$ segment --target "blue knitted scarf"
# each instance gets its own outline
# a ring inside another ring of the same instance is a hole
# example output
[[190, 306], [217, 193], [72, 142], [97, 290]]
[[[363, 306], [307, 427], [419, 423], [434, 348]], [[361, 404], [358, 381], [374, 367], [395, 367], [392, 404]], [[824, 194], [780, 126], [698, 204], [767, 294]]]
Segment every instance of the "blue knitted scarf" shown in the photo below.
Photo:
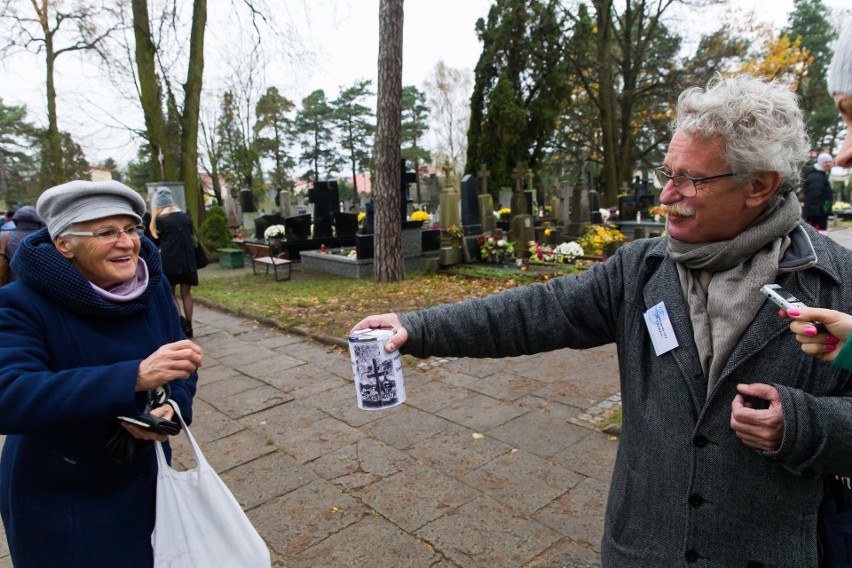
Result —
[[55, 247], [46, 227], [30, 235], [21, 242], [12, 260], [11, 267], [20, 281], [69, 311], [87, 317], [98, 317], [108, 319], [122, 318], [144, 309], [149, 299], [159, 287], [162, 279], [162, 270], [158, 250], [148, 238], [142, 237], [139, 255], [147, 264], [149, 279], [146, 289], [138, 298], [125, 302], [117, 303], [104, 299], [94, 291], [89, 282]]

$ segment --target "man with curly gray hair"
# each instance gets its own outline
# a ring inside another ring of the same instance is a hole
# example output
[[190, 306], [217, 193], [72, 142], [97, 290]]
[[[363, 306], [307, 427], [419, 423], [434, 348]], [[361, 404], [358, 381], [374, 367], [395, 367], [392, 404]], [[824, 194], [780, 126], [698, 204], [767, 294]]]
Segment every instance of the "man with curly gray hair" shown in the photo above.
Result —
[[656, 175], [663, 187], [660, 200], [668, 213], [667, 236], [634, 241], [579, 276], [565, 276], [492, 296], [403, 314], [385, 314], [365, 318], [353, 329], [388, 328], [396, 333], [385, 347], [418, 356], [509, 357], [563, 348], [581, 349], [617, 343], [623, 412], [622, 432], [607, 507], [601, 557], [605, 567], [699, 566], [724, 568], [818, 566], [817, 512], [823, 491], [822, 476], [852, 474], [852, 374], [805, 355], [775, 308], [759, 292], [763, 285], [777, 283], [808, 304], [852, 310], [852, 253], [802, 223], [794, 191], [809, 145], [796, 96], [783, 85], [747, 76], [714, 79], [706, 88], [689, 88], [680, 96], [667, 155]]

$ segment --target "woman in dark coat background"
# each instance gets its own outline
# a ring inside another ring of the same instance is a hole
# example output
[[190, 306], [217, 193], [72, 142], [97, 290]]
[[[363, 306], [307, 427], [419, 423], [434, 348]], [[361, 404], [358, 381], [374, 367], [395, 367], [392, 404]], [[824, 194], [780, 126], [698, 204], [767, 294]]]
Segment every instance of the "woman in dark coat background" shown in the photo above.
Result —
[[818, 157], [816, 162], [805, 170], [803, 217], [806, 223], [821, 231], [828, 231], [828, 218], [832, 211], [833, 193], [829, 178], [829, 173], [833, 164], [831, 155], [827, 153], [822, 153]]
[[[160, 248], [163, 271], [172, 288], [172, 292], [179, 314], [182, 328], [186, 336], [191, 338], [193, 334], [192, 326], [193, 306], [191, 287], [199, 285], [195, 255], [195, 241], [191, 216], [180, 210], [174, 202], [171, 191], [164, 186], [156, 191], [153, 202], [154, 206], [150, 226], [150, 234]], [[178, 301], [177, 292], [178, 286], [180, 291], [180, 301]]]
[[[18, 568], [101, 566], [149, 568], [153, 565], [151, 534], [154, 527], [157, 463], [152, 440], [167, 441], [169, 437], [120, 421], [116, 417], [144, 414], [150, 392], [166, 384], [185, 418], [191, 417], [198, 368], [202, 363], [201, 349], [182, 335], [168, 284], [162, 274], [158, 252], [151, 241], [142, 237], [141, 216], [145, 209], [144, 200], [133, 190], [116, 181], [75, 181], [49, 189], [38, 200], [37, 211], [47, 226], [22, 241], [11, 263], [19, 279], [0, 289], [0, 433], [7, 435], [0, 461], [0, 508], [13, 564]], [[111, 454], [109, 442], [119, 435], [129, 441], [130, 454]], [[171, 420], [175, 410], [168, 403], [151, 410], [149, 414]]]

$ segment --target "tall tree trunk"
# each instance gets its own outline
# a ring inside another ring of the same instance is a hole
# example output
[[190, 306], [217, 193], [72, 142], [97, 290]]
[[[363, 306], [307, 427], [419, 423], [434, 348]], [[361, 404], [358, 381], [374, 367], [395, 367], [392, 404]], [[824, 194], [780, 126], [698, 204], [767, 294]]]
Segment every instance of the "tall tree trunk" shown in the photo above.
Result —
[[375, 218], [375, 244], [374, 265], [375, 279], [379, 282], [394, 282], [404, 279], [404, 269], [401, 240], [401, 197], [399, 185], [401, 178], [400, 142], [401, 137], [402, 52], [403, 30], [403, 0], [380, 0], [380, 19], [377, 97], [377, 126], [375, 142], [375, 155], [376, 184], [373, 190]]
[[[151, 167], [152, 181], [164, 181], [172, 178], [167, 173], [174, 170], [171, 159], [172, 153], [168, 151], [169, 140], [166, 131], [166, 122], [162, 106], [162, 92], [156, 69], [156, 48], [152, 40], [147, 0], [132, 0], [132, 9], [135, 44], [135, 58], [139, 80], [140, 96], [152, 158]], [[162, 155], [162, 164], [158, 159]]]
[[46, 75], [46, 90], [48, 117], [48, 132], [49, 168], [48, 168], [51, 185], [58, 185], [65, 181], [60, 131], [59, 132], [56, 105], [56, 95], [54, 77], [54, 65], [56, 57], [53, 41], [53, 34], [50, 29], [46, 5], [44, 5], [44, 11], [39, 13], [44, 33], [45, 43]]
[[604, 179], [606, 186], [603, 205], [610, 206], [617, 204], [618, 183], [616, 129], [616, 101], [614, 83], [612, 72], [612, 55], [611, 51], [612, 37], [612, 0], [594, 0], [596, 11], [597, 34], [596, 53], [597, 64], [600, 74], [600, 88], [599, 103], [600, 107], [604, 164]]
[[185, 194], [187, 206], [197, 223], [203, 221], [202, 213], [204, 209], [198, 182], [198, 136], [201, 94], [204, 64], [204, 39], [207, 16], [207, 0], [194, 0], [187, 79], [184, 85], [184, 104], [182, 117], [181, 144], [181, 178], [184, 183]]

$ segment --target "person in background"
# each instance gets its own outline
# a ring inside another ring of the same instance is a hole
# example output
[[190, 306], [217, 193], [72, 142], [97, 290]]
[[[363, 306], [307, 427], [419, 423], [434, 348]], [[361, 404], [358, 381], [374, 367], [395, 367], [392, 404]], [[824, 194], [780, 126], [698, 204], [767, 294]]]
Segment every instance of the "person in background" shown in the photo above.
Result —
[[828, 218], [832, 209], [833, 193], [829, 179], [829, 175], [833, 164], [832, 156], [827, 153], [819, 153], [816, 162], [806, 169], [803, 190], [804, 205], [802, 213], [805, 221], [819, 231], [828, 231]]
[[[164, 273], [172, 287], [172, 291], [178, 311], [183, 331], [190, 339], [193, 335], [192, 321], [193, 313], [193, 302], [190, 287], [198, 285], [198, 276], [194, 250], [195, 244], [192, 221], [189, 215], [181, 211], [174, 202], [171, 191], [165, 187], [160, 187], [156, 192], [154, 198], [154, 208], [151, 216], [150, 235], [159, 246]], [[177, 292], [179, 286], [180, 301], [178, 301]]]
[[636, 240], [578, 276], [566, 276], [484, 297], [410, 313], [369, 316], [352, 329], [384, 328], [396, 333], [385, 345], [415, 356], [510, 357], [563, 348], [583, 349], [615, 342], [618, 347], [623, 423], [607, 505], [600, 559], [604, 567], [658, 568], [663, 566], [740, 567], [817, 566], [819, 561], [817, 511], [823, 495], [823, 475], [850, 475], [852, 464], [852, 375], [803, 355], [792, 335], [759, 291], [763, 284], [778, 283], [806, 302], [852, 310], [852, 252], [803, 223], [796, 193], [809, 144], [802, 112], [793, 93], [784, 85], [746, 76], [716, 78], [704, 89], [693, 87], [680, 94], [665, 163], [655, 173], [663, 188], [659, 199], [667, 214], [667, 236]]
[[[39, 216], [35, 208], [31, 206], [23, 206], [16, 212], [14, 217], [15, 227], [9, 235], [5, 251], [6, 258], [11, 261], [21, 241], [26, 237], [46, 226]], [[13, 270], [10, 270], [9, 277], [10, 282], [15, 280], [16, 276]]]
[[14, 216], [16, 211], [10, 210], [6, 211], [5, 217], [3, 221], [2, 225], [0, 225], [0, 232], [12, 231], [15, 227]]
[[[116, 419], [145, 413], [152, 393], [166, 386], [185, 419], [191, 419], [198, 367], [202, 365], [202, 349], [183, 337], [168, 284], [163, 276], [156, 246], [142, 235], [140, 224], [145, 202], [135, 191], [114, 180], [102, 182], [74, 181], [46, 190], [37, 201], [36, 210], [47, 226], [22, 240], [11, 264], [19, 280], [0, 289], [0, 432], [6, 436], [0, 461], [0, 509], [13, 565], [23, 568], [54, 566], [111, 566], [150, 568], [153, 564], [151, 537], [154, 524], [157, 463], [153, 440], [167, 442], [168, 437]], [[118, 456], [110, 452], [110, 442], [118, 435], [129, 439], [132, 452]], [[151, 410], [149, 414], [171, 420], [175, 411], [168, 403]]]

